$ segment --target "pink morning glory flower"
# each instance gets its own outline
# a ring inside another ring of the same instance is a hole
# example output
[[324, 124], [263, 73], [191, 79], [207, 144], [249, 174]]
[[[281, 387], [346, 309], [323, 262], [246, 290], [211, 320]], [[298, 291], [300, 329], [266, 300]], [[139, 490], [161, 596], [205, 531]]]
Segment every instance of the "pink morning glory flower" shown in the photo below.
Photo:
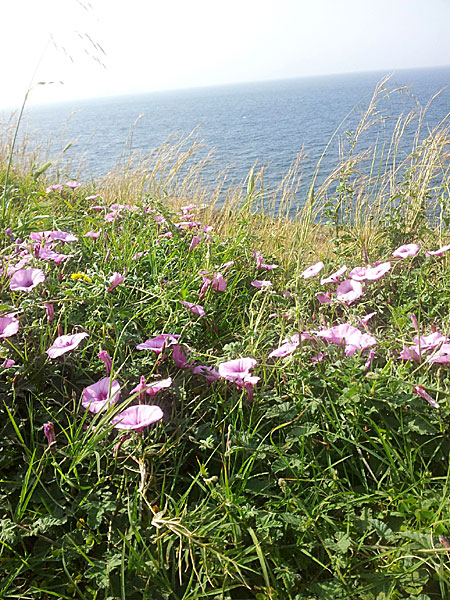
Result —
[[345, 355], [350, 356], [356, 352], [356, 350], [365, 350], [377, 344], [377, 340], [372, 336], [359, 330], [348, 323], [343, 324], [320, 330], [315, 332], [317, 336], [331, 343], [341, 345], [343, 342], [345, 346]]
[[193, 237], [188, 250], [191, 251], [195, 250], [194, 249], [201, 241], [200, 237], [197, 235], [193, 236]]
[[55, 313], [53, 303], [49, 302], [45, 302], [44, 304], [45, 310], [46, 308], [46, 313], [49, 324], [51, 324], [53, 322]]
[[48, 186], [46, 189], [46, 193], [49, 193], [53, 191], [57, 191], [61, 192], [63, 188], [63, 185], [61, 184], [55, 184]]
[[132, 390], [132, 393], [141, 391], [153, 397], [162, 389], [166, 389], [172, 386], [173, 381], [171, 377], [156, 382], [151, 384], [145, 384], [145, 378], [141, 377], [140, 382], [137, 387]]
[[54, 447], [56, 444], [56, 437], [53, 422], [46, 422], [43, 427], [44, 431], [44, 435], [45, 435], [47, 439], [48, 445], [52, 452], [54, 452]]
[[157, 354], [161, 354], [163, 350], [167, 347], [172, 345], [177, 344], [177, 340], [181, 337], [177, 334], [161, 334], [153, 338], [149, 339], [142, 343], [136, 346], [136, 349], [141, 350], [151, 350]]
[[[450, 348], [449, 342], [450, 340], [439, 332], [435, 332], [427, 336], [423, 336], [415, 337], [414, 340], [415, 345], [411, 347], [404, 347], [399, 356], [402, 360], [413, 360], [417, 362], [420, 360], [421, 356], [431, 351], [434, 353], [426, 359], [429, 362], [440, 362], [444, 363], [448, 362], [446, 347]], [[442, 354], [440, 351], [441, 347], [443, 349]]]
[[270, 358], [276, 357], [278, 358], [282, 358], [286, 357], [291, 354], [296, 350], [300, 343], [300, 341], [313, 340], [313, 338], [307, 333], [298, 334], [298, 333], [293, 335], [289, 338], [284, 340], [281, 346], [271, 352], [268, 356]]
[[5, 359], [1, 365], [0, 366], [4, 369], [8, 369], [12, 367], [15, 363], [16, 362], [12, 359]]
[[450, 344], [444, 342], [440, 347], [429, 356], [426, 358], [427, 362], [431, 363], [446, 364], [450, 364]]
[[198, 316], [203, 316], [206, 314], [204, 308], [200, 305], [192, 303], [185, 301], [180, 301], [180, 305], [181, 304], [185, 307], [192, 313]]
[[210, 384], [220, 378], [219, 372], [211, 367], [206, 366], [202, 365], [196, 365], [192, 370], [192, 374], [199, 375], [207, 379]]
[[409, 257], [413, 257], [420, 251], [420, 246], [416, 244], [412, 243], [413, 244], [406, 244], [401, 246], [395, 250], [392, 254], [393, 257], [404, 259]]
[[30, 233], [30, 239], [31, 239], [40, 243], [50, 241], [74, 242], [78, 240], [76, 236], [71, 233], [58, 230], [53, 231], [33, 232]]
[[315, 264], [304, 270], [300, 275], [303, 279], [307, 279], [315, 276], [324, 268], [324, 264], [321, 260]]
[[363, 289], [361, 283], [352, 279], [348, 279], [340, 283], [337, 288], [336, 292], [336, 296], [339, 301], [347, 305], [349, 305], [359, 298], [363, 294]]
[[30, 291], [45, 280], [45, 275], [42, 270], [38, 269], [30, 268], [32, 269], [20, 269], [15, 272], [12, 276], [10, 280], [10, 289], [14, 291], [23, 291], [28, 292]]
[[279, 265], [275, 264], [268, 264], [260, 251], [253, 251], [253, 255], [255, 259], [257, 268], [263, 269], [266, 270], [272, 270], [278, 268]]
[[46, 352], [51, 359], [56, 358], [76, 348], [81, 342], [85, 338], [89, 337], [88, 333], [84, 332], [71, 335], [64, 335], [57, 337], [52, 345]]
[[363, 326], [367, 325], [367, 323], [378, 313], [375, 311], [361, 317], [361, 323]]
[[256, 288], [261, 290], [262, 289], [267, 289], [273, 286], [271, 281], [263, 280], [255, 280], [251, 282], [251, 285]]
[[271, 352], [268, 356], [270, 358], [284, 358], [292, 354], [299, 346], [299, 342], [286, 342], [276, 349]]
[[320, 281], [321, 285], [324, 285], [328, 283], [338, 283], [342, 275], [346, 272], [347, 268], [348, 267], [344, 265], [339, 269], [335, 272], [326, 278], [322, 278]]
[[76, 189], [80, 187], [81, 187], [81, 183], [80, 183], [76, 181], [73, 180], [66, 182], [65, 185], [74, 191]]
[[105, 350], [101, 350], [98, 355], [98, 359], [99, 357], [103, 362], [105, 366], [106, 372], [108, 376], [111, 374], [112, 366], [112, 359], [108, 352]]
[[177, 367], [184, 369], [190, 368], [193, 363], [189, 362], [187, 354], [183, 351], [182, 347], [178, 344], [173, 345], [172, 357]]
[[226, 282], [221, 273], [215, 273], [211, 282], [211, 287], [212, 289], [217, 291], [224, 292], [226, 291]]
[[119, 284], [123, 282], [125, 278], [122, 274], [115, 272], [111, 277], [109, 280], [110, 285], [108, 289], [108, 292], [110, 292], [116, 288]]
[[56, 264], [60, 264], [64, 260], [73, 256], [61, 253], [57, 253], [47, 246], [43, 245], [38, 251], [38, 257], [42, 260], [47, 260], [52, 261]]
[[320, 304], [326, 304], [331, 303], [330, 291], [325, 293], [321, 292], [317, 294], [316, 297]]
[[5, 338], [10, 337], [18, 332], [19, 327], [19, 323], [18, 319], [11, 315], [7, 315], [0, 318], [0, 340]]
[[196, 208], [197, 208], [197, 205], [193, 204], [189, 204], [191, 205], [188, 205], [180, 207], [180, 210], [183, 215], [185, 215], [187, 214]]
[[350, 278], [355, 280], [358, 281], [362, 281], [366, 279], [366, 267], [356, 267], [350, 271], [349, 276]]
[[108, 407], [118, 402], [120, 395], [120, 384], [115, 380], [111, 381], [111, 377], [105, 377], [99, 381], [85, 388], [82, 393], [82, 406], [86, 409], [95, 414], [107, 410]]
[[248, 358], [241, 358], [221, 363], [218, 368], [219, 375], [223, 378], [235, 383], [241, 383], [251, 376], [250, 372], [258, 362], [255, 359], [247, 357]]
[[426, 253], [426, 257], [433, 256], [441, 256], [449, 250], [450, 250], [450, 245], [446, 245], [441, 247], [437, 250], [435, 251], [427, 251]]
[[98, 232], [92, 231], [87, 232], [84, 236], [92, 239], [98, 239], [98, 238], [100, 235], [102, 230], [100, 229]]
[[424, 387], [420, 385], [416, 385], [415, 387], [414, 385], [414, 392], [421, 397], [427, 401], [431, 406], [435, 408], [439, 408], [439, 405], [436, 400], [431, 397], [426, 391]]
[[161, 408], [155, 405], [149, 405], [142, 404], [129, 407], [114, 417], [111, 421], [116, 429], [141, 431], [146, 427], [162, 419], [163, 415]]
[[368, 280], [378, 280], [386, 273], [391, 269], [391, 262], [384, 262], [386, 263], [381, 263], [373, 267], [369, 266], [365, 267], [356, 267], [349, 273], [349, 277], [357, 281]]

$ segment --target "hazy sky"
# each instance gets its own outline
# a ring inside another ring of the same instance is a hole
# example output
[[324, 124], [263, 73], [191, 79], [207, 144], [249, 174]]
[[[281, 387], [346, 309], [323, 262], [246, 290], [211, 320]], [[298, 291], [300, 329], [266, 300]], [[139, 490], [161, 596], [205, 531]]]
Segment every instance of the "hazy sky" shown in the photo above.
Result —
[[2, 80], [0, 91], [0, 106], [16, 106], [21, 102], [30, 82], [47, 81], [63, 82], [32, 88], [30, 102], [40, 102], [219, 84], [355, 71], [380, 70], [427, 66], [450, 65], [450, 0], [90, 0], [3, 0], [0, 45]]

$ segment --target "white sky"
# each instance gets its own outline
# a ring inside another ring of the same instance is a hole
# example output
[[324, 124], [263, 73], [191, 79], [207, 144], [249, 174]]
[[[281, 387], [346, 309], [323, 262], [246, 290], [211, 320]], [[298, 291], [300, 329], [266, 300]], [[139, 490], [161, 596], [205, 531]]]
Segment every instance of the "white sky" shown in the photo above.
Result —
[[[20, 105], [31, 81], [64, 82], [33, 87], [28, 100], [34, 103], [199, 86], [344, 72], [450, 65], [450, 0], [76, 0], [2, 0], [2, 25], [0, 39], [1, 75], [0, 106], [11, 107]], [[90, 42], [86, 34], [105, 51], [105, 55]], [[99, 65], [99, 58], [106, 68]]]

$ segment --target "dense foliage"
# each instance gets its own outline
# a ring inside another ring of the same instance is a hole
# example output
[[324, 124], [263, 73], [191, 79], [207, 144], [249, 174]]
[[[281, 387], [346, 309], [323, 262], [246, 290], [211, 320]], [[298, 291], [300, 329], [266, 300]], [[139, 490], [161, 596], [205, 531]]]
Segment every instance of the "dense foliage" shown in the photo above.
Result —
[[[386, 221], [378, 245], [355, 251], [351, 227], [322, 226], [320, 236], [329, 240], [329, 253], [321, 255], [312, 246], [298, 246], [298, 261], [286, 267], [262, 245], [244, 213], [236, 218], [234, 232], [219, 235], [198, 206], [173, 209], [154, 196], [135, 197], [130, 205], [112, 204], [73, 180], [47, 188], [35, 177], [11, 173], [6, 191], [8, 221], [1, 232], [0, 321], [0, 596], [6, 598], [98, 598], [192, 600], [196, 598], [299, 600], [350, 598], [438, 599], [450, 595], [449, 432], [450, 353], [448, 249], [422, 219], [418, 227], [400, 236], [398, 214]], [[116, 429], [127, 406], [158, 405], [163, 416], [147, 427], [137, 420], [133, 430]], [[92, 385], [110, 376], [102, 393]], [[345, 264], [348, 270], [320, 284]]]

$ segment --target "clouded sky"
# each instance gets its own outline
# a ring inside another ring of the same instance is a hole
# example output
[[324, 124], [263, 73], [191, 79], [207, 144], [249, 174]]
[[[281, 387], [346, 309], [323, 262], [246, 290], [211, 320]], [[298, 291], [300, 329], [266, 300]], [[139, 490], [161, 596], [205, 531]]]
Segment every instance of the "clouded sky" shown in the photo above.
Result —
[[31, 81], [56, 82], [32, 88], [29, 101], [38, 103], [66, 99], [96, 97], [158, 90], [345, 72], [450, 65], [450, 0], [227, 0], [223, 2], [218, 0], [15, 0], [6, 2], [2, 8], [2, 32], [0, 39], [2, 82], [0, 94], [0, 106], [15, 106], [20, 103]]

